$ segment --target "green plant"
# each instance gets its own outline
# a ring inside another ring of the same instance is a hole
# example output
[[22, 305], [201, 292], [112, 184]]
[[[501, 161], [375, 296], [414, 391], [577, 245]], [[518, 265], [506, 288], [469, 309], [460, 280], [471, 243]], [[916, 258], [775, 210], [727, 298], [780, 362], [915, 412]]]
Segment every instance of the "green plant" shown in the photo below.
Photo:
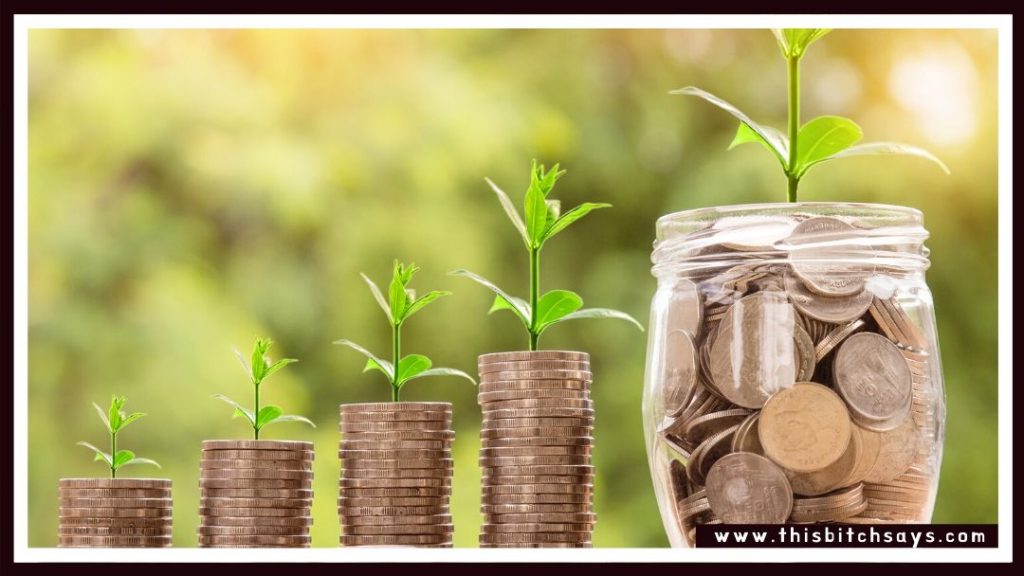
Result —
[[559, 201], [548, 198], [554, 186], [564, 173], [556, 163], [549, 171], [534, 161], [531, 168], [531, 180], [524, 197], [524, 217], [520, 216], [508, 195], [489, 179], [485, 179], [497, 196], [505, 212], [519, 233], [529, 254], [530, 272], [530, 292], [529, 301], [508, 294], [492, 282], [467, 270], [454, 270], [451, 274], [472, 279], [495, 293], [495, 300], [489, 312], [508, 310], [517, 316], [529, 333], [529, 350], [536, 350], [541, 334], [552, 325], [569, 320], [584, 318], [617, 318], [631, 322], [643, 331], [642, 325], [632, 317], [620, 311], [601, 308], [583, 309], [581, 296], [567, 290], [553, 290], [540, 295], [539, 285], [541, 252], [546, 242], [570, 225], [594, 210], [610, 207], [610, 204], [586, 202], [561, 215]]
[[254, 438], [258, 440], [261, 429], [270, 424], [285, 422], [303, 422], [315, 428], [315, 424], [305, 417], [296, 415], [285, 415], [280, 407], [273, 405], [260, 406], [260, 387], [264, 380], [285, 366], [299, 360], [287, 358], [272, 363], [270, 359], [266, 354], [274, 342], [269, 338], [262, 338], [256, 337], [251, 357], [248, 362], [242, 353], [236, 349], [234, 351], [254, 387], [254, 407], [251, 411], [233, 400], [221, 394], [212, 396], [229, 404], [234, 407], [233, 417], [244, 417], [253, 428]]
[[152, 459], [136, 457], [133, 451], [117, 448], [117, 437], [120, 431], [133, 422], [146, 415], [140, 412], [127, 414], [122, 410], [126, 402], [126, 398], [113, 395], [109, 409], [105, 412], [99, 405], [93, 401], [93, 405], [110, 436], [110, 453], [106, 453], [90, 443], [82, 441], [76, 443], [95, 452], [94, 461], [103, 461], [109, 466], [111, 478], [116, 478], [117, 471], [124, 466], [142, 464], [148, 464], [160, 467], [158, 463]]
[[799, 182], [811, 167], [826, 161], [858, 155], [899, 154], [922, 157], [936, 163], [948, 174], [949, 170], [943, 162], [926, 150], [910, 145], [892, 142], [856, 144], [863, 136], [862, 128], [851, 120], [837, 116], [819, 116], [800, 126], [800, 62], [807, 49], [812, 43], [826, 35], [831, 29], [773, 29], [776, 39], [787, 64], [788, 84], [788, 136], [772, 127], [756, 123], [733, 105], [701, 89], [691, 86], [672, 91], [672, 94], [697, 96], [728, 112], [740, 121], [738, 130], [728, 149], [747, 143], [759, 143], [775, 156], [782, 167], [787, 179], [787, 198], [789, 202], [796, 202]]
[[417, 298], [414, 290], [408, 287], [412, 278], [419, 269], [415, 264], [404, 265], [395, 260], [393, 266], [393, 273], [386, 298], [374, 282], [364, 274], [360, 274], [389, 321], [392, 333], [392, 361], [388, 362], [376, 356], [365, 348], [349, 340], [343, 339], [335, 341], [334, 344], [347, 346], [363, 354], [368, 359], [363, 371], [378, 370], [386, 376], [392, 389], [392, 401], [398, 402], [402, 387], [411, 380], [431, 376], [456, 376], [464, 378], [476, 384], [475, 380], [467, 373], [453, 368], [432, 367], [432, 362], [428, 357], [418, 354], [401, 355], [401, 327], [411, 316], [439, 298], [451, 295], [449, 291], [431, 291]]

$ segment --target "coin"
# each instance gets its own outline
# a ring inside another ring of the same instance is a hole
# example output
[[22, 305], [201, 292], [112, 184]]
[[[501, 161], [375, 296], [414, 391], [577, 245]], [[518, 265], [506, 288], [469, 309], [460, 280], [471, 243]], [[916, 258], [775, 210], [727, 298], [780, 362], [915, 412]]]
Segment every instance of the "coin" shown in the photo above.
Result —
[[158, 517], [113, 517], [83, 516], [59, 517], [59, 526], [64, 527], [116, 528], [121, 529], [140, 528], [144, 529], [163, 528], [170, 526], [173, 521], [168, 510], [167, 515]]
[[838, 297], [855, 295], [863, 290], [866, 280], [874, 271], [868, 264], [860, 265], [851, 264], [851, 259], [870, 252], [870, 247], [863, 245], [854, 245], [851, 240], [856, 237], [857, 231], [853, 226], [839, 219], [830, 217], [815, 217], [804, 221], [797, 225], [785, 243], [789, 250], [788, 258], [792, 269], [810, 291], [823, 296]]
[[440, 469], [453, 467], [453, 460], [449, 458], [408, 458], [372, 459], [355, 456], [342, 452], [340, 455], [343, 468], [350, 469], [400, 469], [404, 470], [421, 469]]
[[88, 508], [92, 507], [103, 508], [117, 507], [128, 508], [170, 508], [172, 505], [172, 498], [72, 498], [60, 497], [59, 501], [60, 507], [77, 508]]
[[485, 514], [518, 514], [529, 513], [533, 514], [544, 513], [565, 513], [586, 512], [590, 510], [590, 503], [546, 503], [544, 504], [483, 504], [480, 511]]
[[593, 474], [570, 475], [562, 474], [531, 474], [527, 473], [504, 475], [491, 475], [485, 473], [482, 481], [483, 487], [491, 486], [525, 484], [534, 484], [538, 485], [547, 484], [565, 484], [588, 485], [592, 484], [594, 479]]
[[306, 547], [310, 546], [311, 538], [307, 535], [199, 535], [199, 546], [223, 546], [227, 547], [246, 546], [275, 546], [298, 547]]
[[401, 478], [397, 479], [387, 478], [352, 478], [344, 477], [344, 472], [342, 477], [339, 481], [339, 486], [343, 489], [368, 488], [378, 489], [385, 488], [412, 488], [419, 487], [450, 488], [451, 482], [451, 476], [432, 478]]
[[593, 426], [551, 426], [549, 427], [531, 427], [496, 429], [482, 429], [480, 435], [482, 439], [511, 438], [554, 437], [589, 437], [593, 431]]
[[587, 400], [589, 393], [585, 390], [573, 390], [557, 388], [540, 388], [528, 390], [507, 390], [491, 392], [485, 391], [478, 392], [478, 402], [482, 405], [491, 402], [499, 402], [509, 400], [527, 400], [550, 399], [583, 400]]
[[582, 524], [592, 524], [596, 522], [596, 514], [588, 512], [573, 512], [569, 513], [538, 513], [532, 514], [528, 513], [514, 514], [484, 514], [485, 522], [496, 523], [559, 523]]
[[898, 348], [884, 337], [873, 333], [861, 333], [848, 337], [837, 351], [833, 371], [837, 389], [850, 408], [852, 414], [876, 426], [881, 422], [889, 422], [906, 416], [910, 408], [912, 384], [910, 371]]
[[851, 438], [843, 455], [836, 461], [822, 469], [810, 472], [787, 472], [786, 475], [794, 494], [805, 496], [817, 496], [828, 493], [844, 485], [844, 481], [854, 473], [861, 458], [860, 452], [862, 445], [859, 436], [860, 432], [857, 426], [851, 426]]
[[581, 475], [586, 474], [591, 476], [594, 472], [594, 466], [590, 465], [517, 465], [515, 466], [491, 466], [483, 468], [483, 474], [490, 477], [497, 476], [528, 475]]
[[820, 362], [838, 345], [854, 333], [861, 329], [866, 324], [861, 320], [855, 320], [845, 325], [836, 327], [835, 329], [826, 334], [824, 338], [815, 346], [814, 353], [815, 359]]
[[227, 498], [205, 497], [200, 498], [200, 507], [225, 508], [301, 508], [308, 509], [312, 503], [312, 499], [288, 498]]
[[384, 449], [362, 450], [351, 450], [343, 448], [339, 450], [339, 457], [352, 460], [375, 460], [379, 459], [388, 460], [399, 459], [428, 460], [440, 461], [451, 458], [451, 449], [435, 450], [405, 449]]
[[588, 504], [593, 502], [592, 493], [570, 494], [554, 494], [536, 493], [534, 494], [484, 494], [484, 501], [490, 504]]
[[486, 415], [484, 416], [482, 428], [491, 430], [514, 428], [543, 427], [568, 427], [593, 426], [595, 420], [590, 417], [569, 417], [547, 418], [515, 418], [503, 419], [491, 418]]
[[743, 421], [749, 416], [750, 410], [737, 408], [715, 412], [698, 417], [687, 423], [683, 433], [686, 438], [695, 444], [699, 444], [702, 440]]
[[762, 410], [758, 425], [759, 439], [765, 453], [772, 461], [789, 470], [796, 472], [810, 472], [822, 469], [838, 460], [846, 450], [849, 443], [851, 422], [842, 398], [827, 387], [814, 383], [798, 383], [792, 387], [773, 394]]
[[432, 478], [450, 478], [452, 475], [452, 466], [441, 468], [361, 468], [347, 467], [343, 468], [343, 477], [348, 479], [355, 478], [370, 479], [368, 478], [391, 479]]
[[478, 359], [479, 364], [488, 364], [498, 362], [540, 360], [557, 360], [589, 362], [589, 354], [584, 352], [570, 351], [542, 350], [544, 351], [524, 351], [492, 353], [480, 355]]
[[712, 466], [707, 475], [707, 500], [714, 514], [729, 524], [776, 524], [785, 522], [789, 516], [793, 505], [793, 496], [788, 480], [781, 469], [765, 457], [748, 453], [731, 453], [721, 458]]
[[202, 444], [202, 450], [259, 450], [290, 451], [313, 452], [313, 443], [304, 441], [251, 440], [205, 440]]
[[397, 497], [393, 496], [383, 497], [355, 497], [343, 492], [338, 499], [338, 506], [343, 507], [378, 507], [443, 505], [447, 503], [447, 496], [419, 496]]
[[691, 334], [683, 330], [671, 330], [666, 337], [666, 356], [664, 361], [663, 386], [663, 400], [666, 413], [677, 416], [685, 407], [691, 391], [695, 385], [698, 372], [697, 349]]
[[219, 478], [200, 478], [199, 483], [201, 488], [257, 489], [311, 489], [312, 479], [297, 480], [279, 479], [241, 479]]
[[701, 293], [697, 285], [692, 281], [680, 278], [673, 283], [667, 296], [668, 303], [665, 307], [667, 314], [665, 329], [670, 334], [676, 331], [682, 331], [694, 337], [698, 335], [703, 321], [703, 306]]
[[585, 523], [580, 524], [538, 523], [508, 523], [496, 524], [484, 523], [481, 527], [481, 532], [495, 534], [536, 533], [557, 533], [590, 532], [593, 528], [593, 524]]
[[171, 508], [128, 508], [108, 507], [104, 508], [96, 507], [70, 507], [60, 506], [58, 510], [61, 518], [93, 517], [98, 518], [169, 518], [171, 515]]
[[58, 547], [65, 547], [166, 547], [171, 545], [171, 536], [87, 536], [67, 535], [58, 537]]
[[173, 528], [172, 522], [168, 521], [161, 525], [151, 526], [118, 526], [66, 525], [62, 522], [58, 527], [58, 535], [101, 536], [171, 536]]
[[407, 545], [426, 545], [439, 544], [450, 540], [450, 535], [444, 534], [435, 534], [427, 535], [420, 534], [416, 535], [342, 535], [339, 542], [344, 546], [384, 546]]
[[733, 436], [731, 448], [733, 452], [748, 452], [764, 456], [764, 450], [760, 443], [758, 424], [760, 417], [760, 412], [754, 412], [747, 417], [741, 424]]
[[207, 498], [232, 498], [255, 499], [291, 499], [308, 500], [312, 499], [313, 491], [309, 489], [228, 489], [204, 488], [201, 492], [202, 497]]
[[793, 334], [794, 316], [792, 307], [781, 292], [760, 292], [740, 299], [729, 310], [720, 325], [711, 350], [711, 376], [717, 390], [732, 403], [745, 408], [761, 408], [771, 394], [793, 385], [796, 377], [796, 366], [792, 360], [795, 356]]
[[245, 460], [223, 459], [215, 459], [205, 460], [200, 461], [200, 470], [225, 469], [267, 469], [290, 470], [312, 470], [312, 461], [292, 460]]
[[171, 480], [164, 479], [106, 478], [66, 478], [59, 480], [59, 487], [64, 488], [109, 489], [171, 489]]
[[714, 463], [730, 451], [732, 438], [740, 424], [736, 424], [717, 433], [709, 438], [698, 447], [699, 453], [695, 450], [687, 469], [691, 479], [698, 484], [703, 484], [707, 473]]
[[304, 526], [267, 526], [256, 525], [252, 526], [198, 526], [197, 531], [198, 535], [203, 536], [207, 535], [212, 536], [245, 535], [293, 535], [300, 536], [308, 534], [308, 527]]
[[447, 431], [451, 428], [451, 420], [433, 421], [401, 421], [351, 422], [342, 419], [339, 429], [343, 434], [349, 432], [406, 431], [406, 430], [419, 431], [430, 431], [434, 430]]
[[504, 544], [492, 543], [482, 543], [480, 543], [480, 548], [592, 548], [593, 546], [591, 542], [570, 543], [558, 542], [519, 543]]
[[300, 517], [309, 514], [309, 507], [221, 507], [199, 506], [199, 513], [201, 516], [212, 517], [220, 517], [224, 516], [233, 517]]
[[593, 377], [591, 371], [581, 370], [554, 370], [510, 370], [479, 374], [481, 383], [496, 381], [525, 380], [554, 380], [583, 381], [588, 382], [592, 381]]
[[570, 398], [518, 398], [520, 399], [497, 400], [489, 401], [483, 403], [488, 410], [514, 409], [531, 408], [571, 408], [592, 409], [593, 405], [592, 401], [588, 399]]
[[342, 411], [339, 419], [343, 422], [373, 422], [396, 421], [446, 421], [450, 422], [452, 418], [452, 413], [449, 409], [448, 411], [421, 411], [417, 412], [409, 411], [387, 412], [383, 411], [363, 412], [350, 412]]
[[551, 542], [570, 543], [589, 541], [592, 537], [589, 531], [582, 532], [563, 532], [547, 533], [543, 532], [527, 533], [483, 533], [479, 536], [481, 543], [547, 543]]
[[221, 449], [213, 450], [205, 448], [202, 452], [202, 461], [225, 460], [248, 460], [269, 461], [273, 462], [280, 461], [292, 462], [299, 461], [312, 461], [314, 457], [314, 452], [305, 450], [279, 450]]
[[539, 395], [545, 394], [549, 390], [571, 390], [581, 394], [589, 392], [591, 383], [586, 381], [553, 379], [543, 380], [535, 380], [519, 379], [517, 380], [504, 380], [483, 382], [479, 383], [479, 392], [535, 391]]
[[437, 451], [450, 449], [451, 445], [451, 440], [393, 440], [389, 441], [369, 440], [342, 440], [339, 445], [339, 449], [348, 451], [369, 450], [418, 450]]
[[919, 437], [912, 421], [908, 420], [897, 428], [886, 432], [876, 432], [864, 429], [863, 434], [869, 436], [877, 434], [879, 443], [878, 454], [869, 470], [865, 473], [863, 478], [865, 482], [876, 483], [891, 481], [904, 474], [910, 466], [918, 450]]
[[548, 371], [553, 370], [557, 371], [568, 370], [590, 372], [590, 363], [586, 361], [546, 360], [530, 360], [528, 361], [512, 361], [487, 363], [479, 365], [479, 371], [480, 375], [508, 371], [514, 372], [521, 371]]
[[60, 487], [59, 492], [60, 498], [113, 498], [117, 499], [126, 498], [171, 498], [171, 489], [148, 489], [142, 488], [138, 489], [124, 488], [98, 488], [94, 489], [86, 488], [70, 488]]
[[453, 524], [448, 524], [386, 525], [346, 525], [343, 532], [347, 535], [415, 535], [438, 534], [449, 534], [454, 532]]
[[366, 431], [362, 432], [350, 431], [342, 431], [343, 441], [397, 441], [420, 440], [449, 441], [454, 438], [455, 434], [453, 430], [447, 429], [445, 430], [404, 430], [382, 431]]
[[346, 497], [361, 498], [402, 497], [446, 497], [451, 495], [451, 487], [403, 487], [401, 488], [345, 488], [342, 492]]
[[208, 516], [201, 516], [201, 526], [220, 526], [229, 527], [262, 526], [294, 527], [309, 526], [313, 525], [313, 518], [308, 516], [261, 517]]
[[202, 479], [257, 479], [280, 480], [308, 480], [313, 478], [313, 472], [308, 470], [286, 470], [272, 469], [233, 468], [229, 469], [206, 469], [202, 471]]
[[794, 276], [786, 275], [785, 280], [785, 289], [792, 303], [802, 314], [819, 321], [831, 324], [846, 324], [859, 318], [866, 313], [873, 300], [872, 293], [866, 290], [859, 291], [853, 295], [834, 297], [820, 295], [808, 290], [805, 285]]
[[447, 505], [432, 504], [434, 505], [406, 506], [381, 506], [363, 507], [355, 506], [338, 508], [344, 522], [346, 517], [358, 516], [394, 516], [417, 515], [430, 515], [449, 514], [449, 509]]
[[592, 450], [592, 446], [531, 446], [529, 447], [501, 447], [493, 448], [485, 447], [480, 450], [480, 457], [510, 457], [533, 456], [589, 456]]
[[345, 518], [346, 526], [374, 526], [397, 525], [438, 525], [451, 524], [452, 518], [450, 514], [436, 514], [432, 515], [413, 515], [391, 516], [349, 516]]
[[536, 456], [483, 457], [479, 457], [479, 465], [488, 467], [531, 466], [538, 465], [576, 465], [589, 464], [591, 460], [590, 455], [538, 455]]
[[493, 495], [519, 495], [562, 494], [579, 494], [592, 495], [593, 491], [593, 486], [584, 484], [568, 483], [547, 484], [527, 483], [520, 484], [500, 485], [483, 485], [482, 490], [484, 496], [489, 498]]
[[339, 406], [339, 412], [342, 414], [353, 412], [359, 413], [370, 412], [385, 412], [389, 413], [406, 412], [429, 412], [433, 411], [452, 412], [452, 404], [448, 402], [379, 402], [377, 403], [365, 403], [343, 404]]
[[882, 300], [881, 303], [886, 309], [898, 328], [902, 335], [902, 339], [899, 343], [916, 350], [924, 350], [928, 348], [928, 341], [922, 332], [900, 304], [897, 298], [893, 297], [891, 298]]
[[483, 443], [484, 447], [513, 447], [536, 446], [593, 446], [593, 436], [587, 436], [563, 437], [522, 437], [500, 438], [489, 438], [483, 439]]

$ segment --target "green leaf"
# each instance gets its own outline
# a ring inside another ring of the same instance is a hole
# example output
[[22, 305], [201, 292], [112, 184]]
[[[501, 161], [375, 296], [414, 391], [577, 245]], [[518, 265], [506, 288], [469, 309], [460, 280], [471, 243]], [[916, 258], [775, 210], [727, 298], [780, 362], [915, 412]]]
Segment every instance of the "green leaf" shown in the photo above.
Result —
[[560, 216], [548, 227], [543, 236], [542, 242], [546, 242], [549, 239], [589, 213], [594, 210], [611, 207], [611, 204], [603, 203], [593, 203], [587, 202], [573, 208]]
[[566, 315], [551, 323], [551, 324], [558, 323], [570, 320], [590, 318], [610, 318], [624, 320], [633, 324], [642, 331], [644, 330], [643, 326], [634, 318], [626, 313], [610, 309], [600, 308], [591, 308], [587, 309], [581, 309]]
[[111, 424], [107, 415], [101, 407], [96, 403], [94, 402], [92, 403], [101, 420], [104, 424], [108, 432], [112, 432]]
[[155, 466], [158, 468], [162, 468], [159, 463], [154, 460], [147, 458], [142, 458], [136, 457], [121, 465], [121, 467], [132, 465], [146, 464]]
[[247, 361], [242, 353], [236, 348], [232, 348], [235, 354], [243, 368], [246, 374], [249, 376], [250, 380], [254, 380], [253, 375], [250, 364]]
[[453, 294], [449, 291], [432, 291], [411, 302], [401, 318], [401, 322], [403, 322], [420, 310], [437, 299]]
[[798, 135], [796, 174], [798, 178], [805, 173], [808, 167], [851, 146], [861, 139], [863, 134], [861, 128], [851, 120], [836, 116], [820, 116], [809, 121], [800, 128]]
[[256, 417], [255, 428], [259, 429], [283, 415], [283, 411], [280, 407], [273, 405], [266, 405], [260, 409]]
[[544, 294], [538, 301], [537, 318], [537, 327], [538, 331], [543, 330], [547, 326], [557, 321], [567, 315], [581, 308], [583, 303], [580, 296], [570, 291], [564, 290], [553, 290]]
[[506, 214], [513, 224], [527, 246], [531, 246], [526, 226], [508, 195], [493, 182], [489, 178], [485, 178], [485, 180], [496, 194]]
[[[450, 275], [458, 276], [468, 278], [488, 288], [507, 303], [507, 308], [515, 313], [527, 328], [529, 328], [530, 322], [530, 310], [528, 305], [521, 299], [510, 296], [492, 282], [476, 274], [464, 269], [460, 269], [450, 272]], [[493, 305], [491, 311], [496, 310]]]
[[527, 317], [531, 309], [529, 303], [524, 299], [512, 296], [508, 296], [509, 299], [497, 294], [491, 308], [489, 309], [488, 314], [501, 310], [510, 310], [518, 316], [521, 309], [528, 312]]
[[400, 386], [406, 381], [415, 377], [421, 373], [427, 370], [432, 366], [432, 362], [428, 357], [418, 354], [411, 354], [402, 358], [399, 362], [398, 370], [397, 385]]
[[848, 148], [821, 160], [823, 161], [852, 156], [894, 154], [915, 156], [929, 160], [939, 166], [946, 174], [950, 173], [948, 167], [937, 157], [925, 149], [905, 144], [892, 142], [876, 142], [857, 145]]
[[375, 299], [388, 318], [389, 323], [394, 324], [394, 319], [391, 312], [388, 301], [386, 300], [378, 287], [367, 275], [360, 273], [361, 276], [369, 287]]
[[[788, 156], [780, 155], [770, 142], [766, 140], [757, 132], [752, 129], [746, 124], [741, 122], [738, 126], [736, 135], [728, 147], [728, 151], [740, 145], [748, 143], [756, 143], [760, 144], [767, 150], [773, 154], [785, 171], [787, 168], [788, 160]], [[788, 138], [781, 132], [774, 128], [767, 126], [760, 127], [776, 141], [785, 143], [785, 153], [788, 154]]]
[[142, 417], [146, 416], [146, 413], [137, 412], [131, 414], [124, 417], [119, 428], [123, 429], [136, 420]]
[[452, 376], [464, 378], [477, 385], [475, 379], [467, 373], [460, 370], [450, 368], [438, 367], [425, 370], [414, 376], [406, 380], [407, 381], [419, 378], [435, 376]]
[[263, 375], [263, 380], [266, 380], [269, 376], [278, 371], [287, 365], [298, 362], [298, 359], [285, 358], [279, 360], [268, 367]]
[[794, 57], [799, 58], [803, 56], [809, 45], [821, 38], [832, 30], [830, 29], [772, 29], [784, 57], [789, 58]]
[[787, 138], [779, 131], [766, 126], [759, 125], [733, 105], [701, 89], [691, 86], [669, 92], [673, 94], [696, 96], [728, 112], [752, 130], [777, 158], [784, 167], [788, 167], [788, 153], [789, 143]]
[[246, 418], [251, 425], [255, 426], [256, 420], [254, 415], [251, 411], [229, 398], [221, 394], [214, 394], [213, 398], [221, 400], [235, 408], [235, 412], [233, 413], [233, 417], [239, 415]]
[[524, 211], [530, 247], [536, 248], [540, 242], [547, 225], [548, 210], [545, 193], [543, 187], [543, 166], [537, 167], [535, 160], [531, 173], [531, 182], [526, 192], [524, 203]]
[[254, 383], [258, 385], [264, 378], [265, 372], [267, 368], [267, 363], [265, 355], [271, 346], [273, 342], [270, 338], [256, 338], [251, 358], [251, 375]]
[[113, 395], [111, 400], [111, 404], [108, 411], [108, 416], [111, 430], [114, 434], [119, 431], [121, 427], [122, 416], [121, 411], [126, 401], [126, 397], [120, 397]]
[[134, 452], [127, 450], [120, 450], [113, 456], [112, 469], [118, 469], [135, 458]]
[[361, 346], [351, 341], [344, 339], [333, 341], [334, 344], [347, 346], [359, 352], [369, 359], [364, 370], [364, 372], [370, 369], [376, 369], [384, 373], [390, 382], [394, 382], [395, 378], [394, 368], [390, 362], [379, 358], [369, 351]]
[[94, 461], [105, 461], [108, 465], [112, 465], [112, 461], [111, 456], [93, 445], [85, 441], [81, 441], [76, 444], [82, 446], [89, 448], [95, 453]]
[[305, 417], [297, 415], [282, 415], [266, 424], [275, 424], [285, 422], [300, 422], [305, 423], [309, 425], [314, 428], [316, 428], [316, 426], [312, 421]]
[[414, 263], [406, 266], [395, 260], [393, 267], [393, 275], [389, 287], [389, 306], [391, 311], [392, 325], [398, 325], [408, 304], [409, 297], [406, 288], [412, 277], [419, 269]]

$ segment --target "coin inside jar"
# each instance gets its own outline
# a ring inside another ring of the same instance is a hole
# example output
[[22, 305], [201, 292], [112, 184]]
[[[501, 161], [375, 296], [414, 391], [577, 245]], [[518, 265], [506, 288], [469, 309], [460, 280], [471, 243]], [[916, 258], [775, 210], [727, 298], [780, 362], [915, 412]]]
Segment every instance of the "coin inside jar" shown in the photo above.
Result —
[[695, 383], [697, 372], [697, 351], [692, 336], [683, 330], [675, 330], [668, 333], [666, 344], [666, 353], [664, 377], [664, 400], [666, 414], [677, 415], [685, 408], [685, 403]]
[[708, 471], [706, 488], [708, 501], [713, 512], [727, 524], [773, 524], [784, 523], [789, 516], [793, 505], [793, 494], [784, 472], [776, 465], [765, 457], [750, 453], [736, 452], [722, 457]]
[[817, 383], [802, 382], [772, 395], [761, 412], [758, 427], [759, 438], [766, 455], [778, 465], [795, 472], [811, 472], [822, 469], [838, 460], [847, 449], [851, 436], [849, 414], [841, 398], [830, 389]]
[[[799, 223], [785, 242], [789, 250], [789, 261], [792, 269], [810, 291], [823, 296], [834, 297], [852, 296], [861, 292], [867, 279], [873, 271], [869, 265], [858, 266], [850, 262], [862, 253], [870, 253], [868, 246], [851, 245], [849, 238], [856, 236], [856, 229], [850, 224], [834, 217], [814, 217]], [[842, 247], [836, 247], [841, 242]]]
[[912, 376], [906, 361], [895, 344], [883, 336], [866, 331], [847, 337], [837, 350], [833, 369], [836, 388], [849, 407], [852, 416], [868, 427], [875, 429], [891, 429], [899, 425], [909, 412], [912, 392]]

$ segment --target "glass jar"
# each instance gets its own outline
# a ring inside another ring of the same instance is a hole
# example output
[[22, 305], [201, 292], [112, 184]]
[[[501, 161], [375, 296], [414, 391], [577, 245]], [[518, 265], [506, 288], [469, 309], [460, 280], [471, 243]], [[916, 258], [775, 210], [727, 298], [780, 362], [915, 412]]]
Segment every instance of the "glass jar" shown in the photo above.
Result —
[[652, 260], [658, 287], [652, 302], [643, 408], [647, 452], [662, 518], [672, 547], [693, 547], [695, 525], [725, 523], [929, 523], [937, 489], [945, 412], [943, 386], [932, 301], [924, 276], [929, 263], [921, 212], [910, 208], [865, 204], [794, 203], [716, 207], [670, 214], [659, 219]]

